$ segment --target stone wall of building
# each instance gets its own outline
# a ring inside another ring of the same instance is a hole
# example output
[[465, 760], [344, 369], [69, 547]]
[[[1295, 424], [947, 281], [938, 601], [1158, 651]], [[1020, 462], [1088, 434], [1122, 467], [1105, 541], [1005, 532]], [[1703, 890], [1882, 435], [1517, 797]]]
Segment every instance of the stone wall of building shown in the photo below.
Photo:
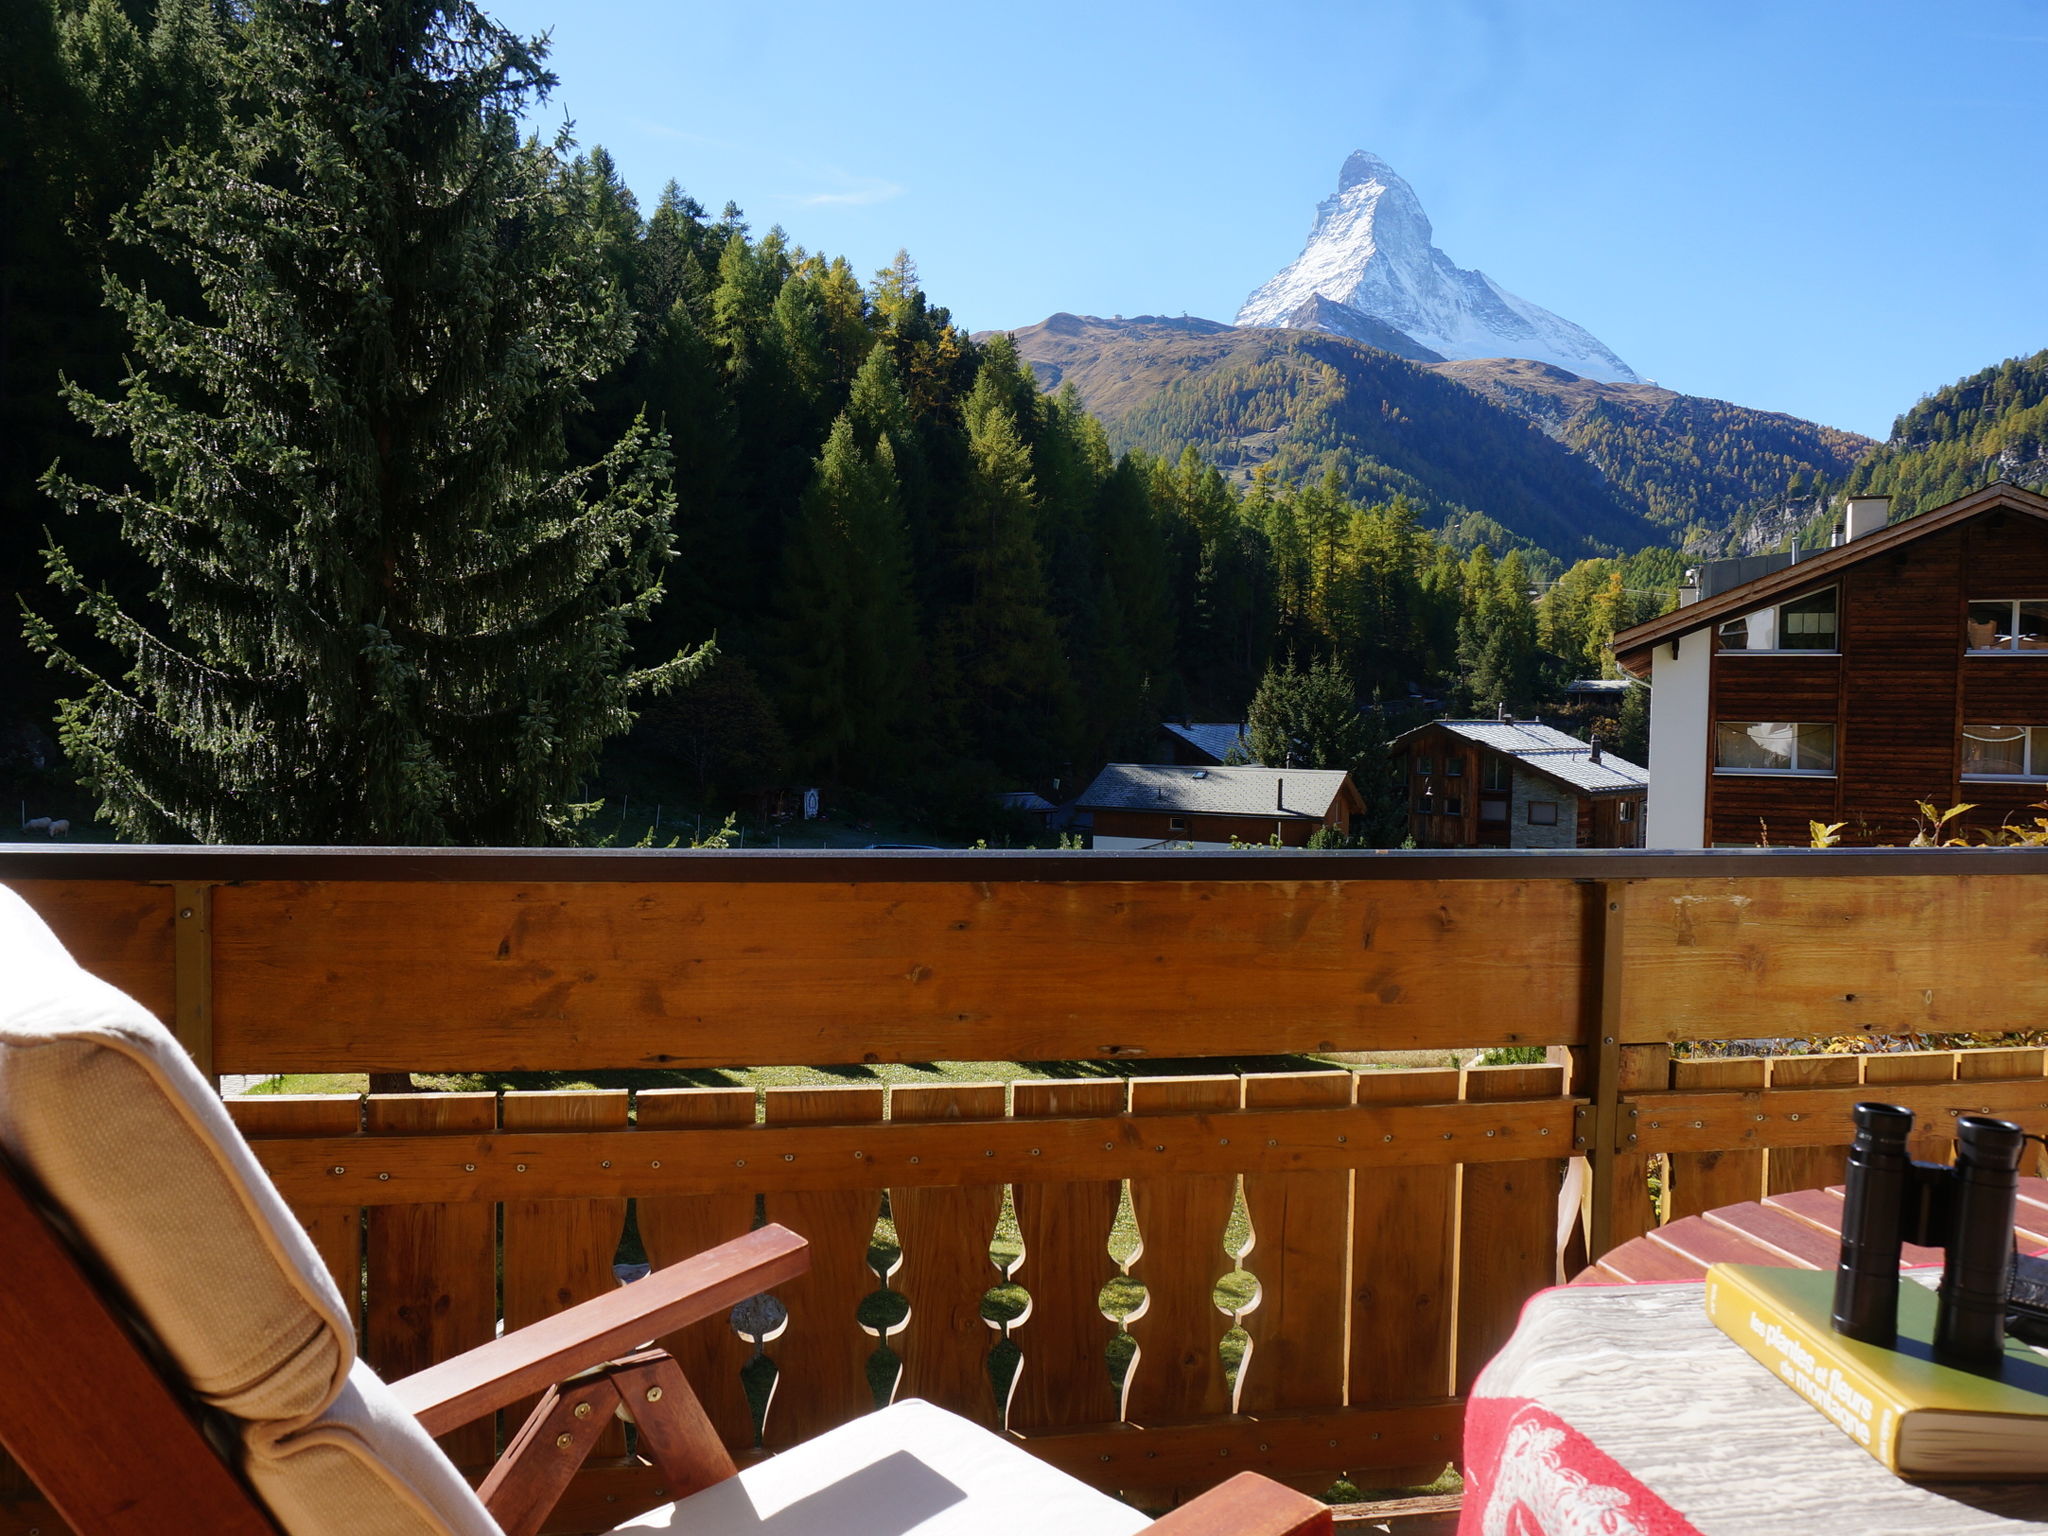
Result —
[[[1555, 781], [1526, 771], [1517, 765], [1511, 780], [1510, 824], [1510, 846], [1518, 848], [1569, 849], [1578, 847], [1579, 800]], [[1556, 825], [1532, 825], [1529, 820], [1529, 807], [1532, 802], [1555, 804], [1557, 819]]]

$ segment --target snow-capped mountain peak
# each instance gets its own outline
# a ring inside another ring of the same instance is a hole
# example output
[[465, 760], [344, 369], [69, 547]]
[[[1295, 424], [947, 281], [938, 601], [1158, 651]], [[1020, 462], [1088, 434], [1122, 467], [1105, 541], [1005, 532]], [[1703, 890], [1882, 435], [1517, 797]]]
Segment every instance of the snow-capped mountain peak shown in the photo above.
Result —
[[[1241, 326], [1307, 326], [1349, 334], [1344, 317], [1347, 309], [1402, 334], [1418, 347], [1450, 359], [1517, 357], [1553, 364], [1587, 378], [1610, 382], [1641, 382], [1638, 374], [1586, 330], [1506, 291], [1481, 272], [1459, 268], [1434, 244], [1431, 224], [1411, 186], [1378, 156], [1357, 150], [1343, 164], [1335, 194], [1319, 203], [1314, 227], [1299, 258], [1248, 297], [1235, 322]], [[1383, 346], [1385, 342], [1361, 333], [1356, 339]]]

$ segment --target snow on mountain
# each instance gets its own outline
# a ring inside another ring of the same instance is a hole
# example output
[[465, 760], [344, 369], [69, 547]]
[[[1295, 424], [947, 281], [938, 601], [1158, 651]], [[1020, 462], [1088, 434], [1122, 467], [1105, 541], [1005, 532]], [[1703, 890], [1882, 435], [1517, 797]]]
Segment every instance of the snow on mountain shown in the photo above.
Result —
[[[1432, 227], [1411, 186], [1377, 156], [1359, 150], [1344, 163], [1336, 193], [1319, 204], [1315, 224], [1301, 256], [1249, 296], [1235, 322], [1241, 326], [1314, 328], [1385, 346], [1371, 331], [1389, 326], [1418, 347], [1450, 359], [1517, 357], [1553, 364], [1590, 379], [1623, 383], [1641, 382], [1634, 370], [1583, 328], [1505, 291], [1481, 272], [1459, 268], [1432, 242]], [[1346, 310], [1377, 324], [1353, 328]]]

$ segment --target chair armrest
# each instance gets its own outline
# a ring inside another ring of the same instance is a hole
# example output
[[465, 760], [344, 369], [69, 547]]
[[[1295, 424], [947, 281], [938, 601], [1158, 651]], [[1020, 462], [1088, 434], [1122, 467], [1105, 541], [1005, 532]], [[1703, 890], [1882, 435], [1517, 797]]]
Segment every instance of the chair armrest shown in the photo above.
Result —
[[804, 1273], [810, 1265], [806, 1240], [773, 1223], [390, 1384], [392, 1392], [429, 1434], [440, 1435], [633, 1350], [668, 1332], [724, 1311], [743, 1300]]
[[1333, 1529], [1331, 1510], [1325, 1504], [1253, 1472], [1242, 1472], [1144, 1528], [1143, 1536], [1329, 1536]]

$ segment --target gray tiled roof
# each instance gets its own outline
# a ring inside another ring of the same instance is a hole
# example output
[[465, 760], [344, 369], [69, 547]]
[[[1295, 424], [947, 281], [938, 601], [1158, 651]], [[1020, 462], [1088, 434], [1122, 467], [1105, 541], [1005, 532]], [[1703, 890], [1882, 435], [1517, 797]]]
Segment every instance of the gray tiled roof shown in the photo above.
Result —
[[1462, 738], [1510, 756], [1529, 768], [1586, 792], [1595, 793], [1647, 788], [1649, 770], [1603, 749], [1599, 762], [1592, 761], [1590, 745], [1555, 728], [1536, 722], [1470, 721], [1443, 720], [1432, 723]]
[[1245, 746], [1240, 724], [1230, 722], [1212, 723], [1187, 723], [1165, 722], [1164, 729], [1187, 742], [1220, 764], [1225, 761], [1232, 751]]
[[1178, 814], [1324, 818], [1348, 775], [1343, 770], [1273, 769], [1258, 767], [1208, 767], [1111, 763], [1100, 772], [1075, 803], [1085, 808], [1172, 812]]

